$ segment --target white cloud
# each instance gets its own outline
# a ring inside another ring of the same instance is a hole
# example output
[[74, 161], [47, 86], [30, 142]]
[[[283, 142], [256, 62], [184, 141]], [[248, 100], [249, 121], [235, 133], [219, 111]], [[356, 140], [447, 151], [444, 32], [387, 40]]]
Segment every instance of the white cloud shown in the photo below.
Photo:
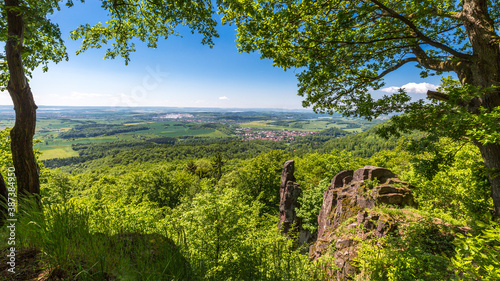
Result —
[[228, 100], [230, 99], [226, 96], [223, 96], [219, 97], [219, 100]]
[[394, 86], [381, 89], [379, 90], [384, 92], [393, 93], [397, 92], [400, 88], [402, 88], [408, 93], [422, 94], [426, 94], [428, 90], [435, 90], [439, 86], [428, 83], [415, 83], [411, 82], [399, 87]]

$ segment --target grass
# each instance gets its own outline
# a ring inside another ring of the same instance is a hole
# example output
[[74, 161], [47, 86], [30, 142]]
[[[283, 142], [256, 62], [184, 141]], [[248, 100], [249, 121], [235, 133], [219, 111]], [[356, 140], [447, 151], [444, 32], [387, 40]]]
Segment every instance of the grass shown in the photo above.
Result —
[[[148, 230], [147, 225], [156, 225], [159, 221], [145, 209], [145, 225], [126, 227], [109, 224], [109, 219], [117, 220], [106, 216], [106, 212], [96, 211], [94, 207], [83, 205], [77, 200], [69, 200], [64, 203], [43, 204], [43, 212], [34, 200], [21, 200], [22, 209], [18, 214], [16, 228], [16, 264], [22, 265], [23, 272], [13, 275], [4, 270], [0, 271], [0, 280], [230, 280], [323, 280], [321, 268], [310, 262], [307, 256], [291, 249], [292, 243], [275, 232], [275, 221], [263, 228], [250, 244], [246, 243], [239, 251], [241, 262], [232, 261], [236, 256], [227, 255], [231, 259], [227, 261], [221, 259], [219, 266], [209, 267], [204, 254], [210, 247], [193, 248], [185, 239], [190, 233], [185, 233], [182, 228], [175, 227], [178, 238], [174, 240], [167, 237], [168, 228], [162, 227]], [[7, 260], [5, 247], [0, 248], [0, 269], [5, 268]], [[135, 220], [126, 216], [116, 221], [118, 223], [133, 224]], [[7, 228], [1, 228], [0, 239], [5, 241], [9, 234]], [[125, 213], [131, 212], [128, 208], [116, 210]], [[230, 276], [240, 276], [235, 279]]]
[[57, 148], [53, 148], [45, 150], [40, 150], [44, 153], [40, 156], [40, 160], [43, 160], [55, 158], [64, 158], [76, 156], [79, 156], [78, 152], [73, 150], [70, 145], [66, 146], [62, 146]]
[[[42, 212], [33, 199], [29, 199], [22, 202], [24, 207], [19, 213], [16, 229], [16, 248], [21, 259], [16, 262], [23, 268], [22, 276], [11, 275], [5, 270], [0, 273], [0, 280], [37, 280], [41, 276], [47, 276], [49, 280], [196, 280], [189, 264], [173, 241], [163, 235], [156, 233], [150, 233], [124, 232], [115, 234], [103, 232], [94, 232], [89, 225], [92, 219], [88, 211], [72, 204], [61, 204], [45, 205]], [[7, 232], [4, 227], [0, 234], [1, 238], [6, 242]], [[25, 252], [33, 253], [27, 258], [22, 258]], [[0, 260], [3, 265], [6, 258], [3, 254]], [[106, 225], [100, 228], [106, 230]]]
[[[361, 132], [361, 128], [356, 128], [346, 129], [347, 124], [338, 124], [335, 120], [329, 119], [312, 119], [308, 120], [290, 120], [289, 125], [287, 126], [282, 126], [270, 124], [275, 121], [269, 120], [265, 120], [248, 122], [244, 123], [239, 123], [239, 126], [245, 128], [259, 128], [280, 130], [284, 130], [311, 131], [318, 131], [330, 128], [336, 128], [343, 129], [349, 132]], [[338, 120], [342, 122], [344, 120]]]
[[203, 134], [198, 135], [198, 136], [203, 137], [208, 137], [219, 138], [226, 137], [230, 136], [218, 130], [214, 130], [214, 131], [209, 133]]
[[282, 126], [270, 124], [274, 121], [265, 121], [255, 121], [243, 123], [239, 123], [239, 126], [245, 128], [252, 128], [257, 129], [261, 128], [265, 129], [284, 130], [310, 131], [317, 131], [328, 128], [330, 127], [326, 126], [322, 126], [326, 124], [317, 124], [320, 123], [328, 123], [325, 121], [312, 121], [315, 125], [308, 124], [303, 121], [299, 121], [294, 123], [290, 123], [290, 126]]
[[239, 123], [239, 126], [245, 128], [267, 128], [280, 129], [284, 128], [284, 127], [267, 124], [273, 121], [253, 121], [251, 122]]

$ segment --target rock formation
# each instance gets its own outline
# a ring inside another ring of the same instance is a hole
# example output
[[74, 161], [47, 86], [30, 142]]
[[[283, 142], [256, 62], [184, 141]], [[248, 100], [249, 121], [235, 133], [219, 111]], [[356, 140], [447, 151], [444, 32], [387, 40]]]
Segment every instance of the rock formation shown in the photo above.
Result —
[[295, 182], [294, 171], [294, 160], [290, 160], [285, 162], [284, 167], [282, 171], [281, 177], [280, 192], [280, 204], [279, 208], [280, 214], [280, 219], [278, 227], [283, 235], [288, 235], [290, 230], [294, 225], [298, 226], [300, 220], [297, 218], [295, 208], [298, 207], [298, 197], [300, 196], [301, 192], [300, 186]]
[[279, 208], [280, 214], [280, 220], [278, 224], [278, 230], [284, 235], [291, 237], [299, 237], [298, 246], [308, 242], [312, 242], [312, 236], [308, 231], [302, 228], [302, 223], [296, 214], [296, 209], [299, 205], [298, 199], [301, 193], [301, 189], [298, 183], [295, 182], [294, 171], [294, 160], [285, 161], [281, 176], [280, 193], [280, 204]]
[[[318, 234], [316, 242], [310, 247], [309, 254], [310, 258], [317, 259], [328, 252], [332, 255], [338, 270], [335, 277], [342, 280], [347, 279], [356, 271], [351, 263], [352, 259], [356, 256], [356, 248], [357, 240], [366, 238], [369, 234], [381, 237], [394, 230], [396, 227], [390, 216], [370, 212], [370, 209], [375, 207], [381, 203], [396, 207], [415, 206], [410, 185], [400, 180], [389, 169], [371, 166], [366, 166], [355, 171], [348, 170], [338, 173], [333, 179], [323, 197], [323, 203], [318, 219]], [[354, 228], [360, 231], [360, 235], [365, 237], [352, 237], [347, 230]]]

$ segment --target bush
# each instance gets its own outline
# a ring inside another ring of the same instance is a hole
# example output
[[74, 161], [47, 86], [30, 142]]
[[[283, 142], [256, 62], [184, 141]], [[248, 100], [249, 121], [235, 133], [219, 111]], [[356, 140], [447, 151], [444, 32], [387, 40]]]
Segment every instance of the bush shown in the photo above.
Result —
[[388, 235], [379, 240], [376, 239], [363, 241], [359, 249], [356, 261], [357, 266], [362, 272], [357, 276], [357, 280], [403, 281], [426, 280], [449, 280], [453, 273], [447, 268], [450, 263], [449, 259], [453, 254], [453, 235], [445, 226], [432, 223], [430, 220], [423, 220], [419, 222], [400, 226], [400, 235]]
[[323, 193], [326, 191], [331, 180], [325, 178], [315, 187], [303, 191], [301, 195], [298, 199], [300, 206], [296, 211], [298, 217], [302, 219], [302, 227], [307, 230], [311, 233], [316, 233], [318, 228], [318, 217], [322, 206], [323, 200]]
[[243, 195], [238, 189], [232, 188], [220, 189], [216, 187], [207, 189], [200, 193], [191, 201], [185, 202], [180, 206], [166, 219], [172, 227], [169, 231], [173, 233], [177, 232], [180, 240], [185, 241], [183, 249], [190, 263], [194, 267], [196, 274], [204, 280], [321, 280], [321, 269], [298, 250], [294, 248], [295, 241], [282, 236], [276, 229], [277, 218], [259, 217], [263, 204], [256, 201], [249, 203], [242, 199]]
[[452, 263], [452, 267], [456, 273], [455, 278], [458, 280], [500, 280], [500, 229], [497, 223], [492, 222], [490, 225], [483, 225], [483, 230], [474, 236], [469, 235], [467, 236], [459, 234], [458, 237], [454, 243], [456, 247], [456, 255], [451, 259]]

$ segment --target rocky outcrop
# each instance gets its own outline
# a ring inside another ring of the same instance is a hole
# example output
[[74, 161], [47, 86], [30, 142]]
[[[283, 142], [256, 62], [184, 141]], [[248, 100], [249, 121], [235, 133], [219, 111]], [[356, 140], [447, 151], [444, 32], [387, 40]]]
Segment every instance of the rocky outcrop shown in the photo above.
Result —
[[297, 217], [296, 210], [299, 206], [298, 199], [301, 193], [301, 189], [298, 183], [295, 182], [294, 171], [294, 160], [285, 161], [281, 176], [280, 193], [280, 204], [279, 208], [280, 214], [280, 220], [278, 224], [278, 230], [284, 235], [290, 237], [299, 237], [298, 244], [301, 245], [308, 242], [312, 242], [312, 236], [307, 230], [303, 229], [301, 220]]
[[[309, 254], [310, 258], [317, 259], [328, 252], [333, 256], [337, 270], [335, 274], [336, 279], [347, 279], [356, 271], [351, 261], [356, 257], [356, 242], [370, 236], [381, 237], [396, 229], [393, 219], [389, 216], [373, 212], [369, 210], [383, 203], [393, 207], [416, 206], [411, 191], [412, 187], [399, 179], [389, 170], [382, 167], [366, 166], [355, 171], [348, 170], [338, 173], [334, 178], [323, 196], [323, 203], [318, 219], [318, 234], [316, 242], [310, 247]], [[356, 231], [349, 231], [349, 229], [356, 229]], [[354, 237], [351, 233], [357, 233]]]
[[298, 199], [301, 193], [300, 186], [295, 182], [294, 171], [294, 160], [290, 160], [285, 162], [284, 167], [282, 171], [281, 177], [280, 192], [280, 204], [279, 208], [280, 214], [280, 220], [278, 226], [282, 234], [287, 235], [293, 226], [298, 227], [300, 224], [298, 217], [297, 217], [295, 209], [299, 206]]

